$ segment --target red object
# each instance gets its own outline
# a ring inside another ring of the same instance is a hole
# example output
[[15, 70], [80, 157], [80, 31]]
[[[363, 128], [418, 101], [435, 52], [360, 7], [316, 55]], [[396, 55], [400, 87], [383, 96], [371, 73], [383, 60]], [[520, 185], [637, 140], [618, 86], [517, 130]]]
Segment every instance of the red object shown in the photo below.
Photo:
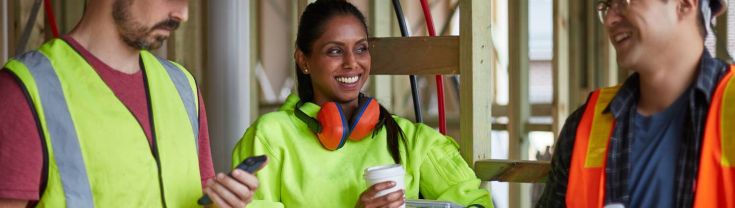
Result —
[[710, 106], [705, 127], [705, 131], [702, 140], [702, 145], [701, 156], [695, 189], [694, 208], [716, 207], [721, 208], [731, 208], [735, 207], [735, 165], [735, 161], [732, 160], [735, 149], [732, 146], [733, 135], [732, 130], [725, 130], [732, 127], [727, 121], [732, 121], [732, 103], [734, 94], [732, 88], [735, 83], [734, 77], [735, 71], [735, 66], [731, 66], [730, 71], [721, 80], [711, 100]]
[[[600, 149], [599, 143], [608, 144], [609, 136], [603, 141], [598, 140], [602, 138], [593, 138], [598, 135], [592, 134], [592, 130], [595, 125], [595, 121], [607, 119], [601, 115], [596, 114], [596, 108], [604, 108], [612, 97], [611, 95], [602, 93], [601, 90], [596, 90], [590, 97], [581, 120], [577, 129], [573, 155], [572, 155], [569, 173], [568, 189], [566, 197], [566, 206], [571, 208], [588, 207], [602, 207], [604, 202], [605, 188], [605, 171], [606, 163], [604, 159], [607, 154], [607, 149], [605, 145], [603, 151], [596, 151]], [[601, 164], [592, 163], [587, 164], [590, 159], [590, 154], [599, 154], [603, 155]], [[614, 121], [611, 126], [597, 127], [610, 129], [610, 136], [614, 127]]]
[[[720, 207], [725, 208], [735, 208], [735, 155], [735, 149], [732, 144], [735, 140], [732, 131], [727, 129], [732, 127], [731, 123], [735, 117], [735, 110], [730, 107], [735, 100], [735, 65], [731, 65], [730, 70], [719, 82], [718, 86], [712, 97], [705, 126], [705, 131], [701, 139], [702, 143], [697, 181], [687, 181], [694, 184], [694, 202], [693, 207], [698, 208]], [[604, 108], [609, 104], [618, 89], [604, 88], [594, 92], [590, 97], [578, 127], [569, 172], [569, 179], [567, 187], [566, 202], [567, 207], [602, 207], [605, 199], [605, 172], [608, 147], [615, 127], [615, 121], [610, 113], [602, 113]]]
[[56, 20], [51, 2], [51, 0], [44, 0], [44, 8], [52, 34], [56, 38], [60, 36]]
[[[437, 93], [439, 117], [439, 128], [441, 133], [446, 135], [446, 122], [444, 92], [443, 75], [437, 75], [435, 76], [437, 88]], [[426, 22], [429, 36], [433, 37], [436, 36], [433, 20], [428, 2], [425, 0], [421, 0], [421, 4]]]
[[349, 123], [342, 112], [340, 106], [334, 102], [327, 102], [322, 105], [320, 110], [317, 115], [317, 119], [322, 127], [321, 132], [317, 132], [317, 137], [322, 145], [327, 149], [333, 151], [338, 149], [342, 147], [345, 140], [349, 131]]
[[347, 139], [355, 141], [360, 141], [372, 133], [379, 120], [380, 112], [378, 102], [372, 98], [368, 98], [364, 103], [360, 104], [353, 114], [354, 119], [350, 119], [345, 116], [340, 105], [334, 102], [327, 102], [322, 105], [320, 110], [317, 115], [317, 120], [321, 129], [319, 132], [315, 132], [320, 142], [326, 149], [334, 151], [341, 148], [345, 143]]
[[[6, 70], [1, 70], [0, 75], [0, 106], [4, 106], [0, 110], [0, 198], [26, 200], [33, 202], [39, 200], [39, 189], [41, 182], [47, 180], [42, 175], [42, 147], [35, 121], [20, 83]], [[130, 75], [116, 71], [98, 59], [72, 39], [68, 37], [62, 37], [83, 56], [125, 106], [129, 108], [133, 115], [141, 123], [146, 135], [150, 141], [151, 130], [147, 108], [147, 99], [143, 82], [142, 72]], [[206, 111], [200, 95], [199, 99], [200, 113], [199, 128], [199, 166], [202, 186], [206, 185], [206, 180], [214, 176], [209, 142], [208, 125], [206, 118]]]
[[380, 111], [378, 102], [373, 98], [369, 98], [366, 104], [361, 105], [359, 109], [353, 114], [357, 113], [357, 115], [354, 115], [355, 119], [351, 122], [349, 139], [356, 141], [359, 141], [365, 138], [372, 133], [375, 127], [379, 120], [380, 115]]

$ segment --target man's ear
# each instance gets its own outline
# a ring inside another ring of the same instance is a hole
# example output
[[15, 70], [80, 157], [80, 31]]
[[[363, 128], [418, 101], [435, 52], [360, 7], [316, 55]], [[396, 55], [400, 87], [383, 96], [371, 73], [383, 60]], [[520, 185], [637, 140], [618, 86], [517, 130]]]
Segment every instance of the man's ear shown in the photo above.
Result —
[[699, 12], [699, 8], [698, 6], [701, 2], [701, 0], [674, 0], [678, 2], [677, 9], [677, 14], [680, 20], [681, 19], [685, 19], [686, 17], [693, 16], [698, 17]]
[[294, 58], [302, 73], [307, 74], [311, 73], [310, 72], [308, 69], [308, 65], [306, 60], [306, 56], [300, 49], [296, 49], [296, 50], [294, 54]]

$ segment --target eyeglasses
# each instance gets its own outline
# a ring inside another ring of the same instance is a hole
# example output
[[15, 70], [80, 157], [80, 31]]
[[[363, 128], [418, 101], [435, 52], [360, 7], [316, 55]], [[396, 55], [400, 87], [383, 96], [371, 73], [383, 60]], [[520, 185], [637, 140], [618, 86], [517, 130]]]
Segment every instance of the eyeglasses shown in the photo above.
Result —
[[618, 12], [626, 11], [630, 3], [630, 0], [603, 0], [597, 2], [596, 8], [598, 15], [599, 19], [603, 24], [605, 23], [605, 19], [610, 9], [617, 9]]

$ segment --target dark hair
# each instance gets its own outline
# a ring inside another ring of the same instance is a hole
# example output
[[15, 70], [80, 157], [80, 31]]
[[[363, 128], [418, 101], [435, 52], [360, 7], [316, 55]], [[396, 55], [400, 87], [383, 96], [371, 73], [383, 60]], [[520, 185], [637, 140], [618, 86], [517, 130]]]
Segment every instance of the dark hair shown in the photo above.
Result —
[[[355, 17], [361, 22], [365, 32], [368, 32], [366, 21], [364, 15], [352, 4], [344, 0], [319, 0], [308, 5], [302, 14], [300, 19], [296, 41], [296, 47], [307, 56], [311, 54], [313, 44], [324, 32], [326, 23], [333, 17], [344, 15], [350, 15]], [[390, 112], [380, 105], [380, 117], [379, 115], [380, 124], [376, 126], [374, 131], [377, 132], [381, 126], [385, 126], [387, 133], [387, 141], [388, 149], [394, 161], [400, 164], [399, 141], [399, 137], [405, 140], [404, 132], [393, 118]], [[297, 85], [298, 94], [302, 102], [309, 102], [313, 101], [314, 97], [312, 81], [309, 75], [304, 74], [300, 67], [296, 63]]]

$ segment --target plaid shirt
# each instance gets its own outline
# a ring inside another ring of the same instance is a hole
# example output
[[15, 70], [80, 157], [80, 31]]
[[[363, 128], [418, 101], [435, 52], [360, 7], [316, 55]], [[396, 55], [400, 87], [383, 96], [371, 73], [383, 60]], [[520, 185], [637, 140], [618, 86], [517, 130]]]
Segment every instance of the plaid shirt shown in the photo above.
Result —
[[[697, 77], [692, 86], [693, 90], [687, 90], [689, 98], [684, 126], [684, 136], [679, 148], [679, 155], [676, 169], [675, 194], [675, 201], [676, 207], [692, 207], [694, 195], [694, 186], [699, 165], [701, 141], [712, 95], [716, 88], [719, 81], [729, 69], [725, 63], [714, 58], [705, 50], [701, 58]], [[639, 77], [637, 73], [626, 80], [605, 111], [612, 113], [616, 120], [615, 128], [608, 147], [605, 188], [605, 204], [614, 203], [623, 203], [628, 207], [630, 203], [630, 194], [628, 190], [628, 176], [630, 169], [629, 155], [631, 150], [631, 138], [633, 138], [633, 121], [639, 94]], [[583, 105], [568, 117], [556, 145], [552, 163], [552, 169], [548, 179], [544, 193], [536, 207], [564, 207], [571, 161], [577, 129], [585, 107]]]

